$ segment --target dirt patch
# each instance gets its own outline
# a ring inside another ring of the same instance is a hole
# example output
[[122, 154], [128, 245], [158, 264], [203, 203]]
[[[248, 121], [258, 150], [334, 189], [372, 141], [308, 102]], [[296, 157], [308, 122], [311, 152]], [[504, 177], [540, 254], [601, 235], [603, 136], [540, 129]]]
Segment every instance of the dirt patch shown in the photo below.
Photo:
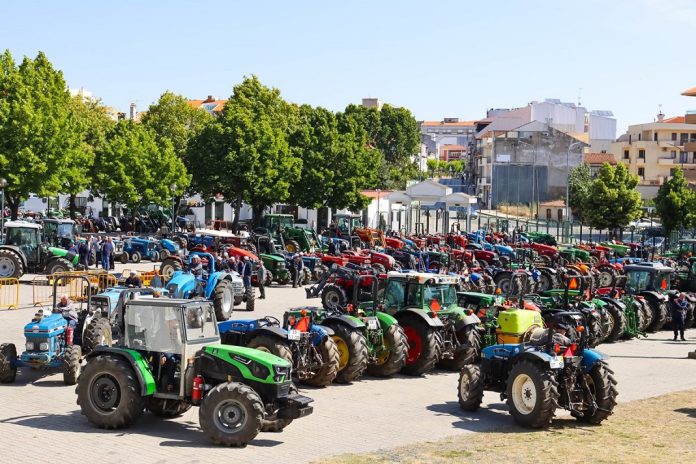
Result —
[[568, 417], [556, 419], [548, 430], [534, 431], [514, 426], [498, 431], [462, 434], [435, 442], [426, 442], [373, 453], [337, 456], [328, 460], [322, 459], [322, 463], [345, 464], [382, 463], [455, 463], [470, 462], [478, 464], [512, 462], [516, 464], [571, 463], [655, 463], [696, 462], [696, 391], [692, 390], [617, 405], [614, 415], [600, 426], [588, 426]]

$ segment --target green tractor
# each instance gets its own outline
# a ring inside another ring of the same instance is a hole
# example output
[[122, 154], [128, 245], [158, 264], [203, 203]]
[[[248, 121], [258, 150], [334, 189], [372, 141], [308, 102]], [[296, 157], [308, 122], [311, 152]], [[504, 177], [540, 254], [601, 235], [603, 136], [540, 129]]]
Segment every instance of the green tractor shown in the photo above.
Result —
[[76, 388], [77, 402], [88, 421], [96, 427], [107, 429], [125, 428], [135, 423], [145, 410], [161, 417], [176, 417], [189, 410], [191, 406], [199, 406], [199, 424], [212, 443], [228, 446], [244, 446], [256, 437], [260, 431], [280, 431], [294, 420], [312, 413], [311, 398], [299, 395], [291, 380], [291, 366], [287, 361], [274, 355], [249, 348], [221, 344], [213, 304], [207, 301], [144, 297], [128, 301], [123, 307], [118, 319], [123, 336], [118, 347], [98, 347], [87, 356]]
[[410, 375], [421, 375], [430, 371], [438, 364], [447, 370], [459, 370], [465, 365], [475, 361], [480, 355], [481, 342], [479, 330], [480, 320], [470, 309], [464, 309], [458, 305], [456, 290], [459, 283], [458, 276], [443, 275], [426, 273], [410, 273], [388, 272], [382, 303], [386, 312], [394, 317], [403, 329], [409, 346], [406, 363], [401, 372]]
[[54, 218], [47, 218], [42, 221], [44, 242], [50, 246], [68, 249], [73, 244], [78, 233], [78, 229], [74, 221], [70, 219]]
[[580, 262], [593, 264], [597, 262], [597, 258], [593, 257], [589, 251], [576, 248], [572, 247], [565, 247], [559, 249], [559, 260], [563, 264], [571, 264], [575, 263], [579, 260]]
[[291, 277], [285, 257], [279, 254], [271, 254], [261, 253], [257, 256], [262, 260], [267, 271], [266, 280], [265, 284], [269, 286], [272, 282], [276, 282], [280, 285], [285, 285], [289, 283]]
[[670, 321], [671, 317], [667, 292], [670, 290], [670, 282], [673, 271], [673, 269], [660, 263], [644, 262], [624, 266], [624, 271], [626, 278], [625, 290], [627, 294], [635, 296], [643, 297], [647, 303], [652, 313], [651, 321], [646, 330], [648, 332], [655, 332], [660, 330]]
[[4, 244], [0, 245], [0, 278], [19, 278], [27, 272], [51, 274], [72, 271], [78, 264], [79, 256], [64, 249], [47, 245], [45, 239], [41, 225], [34, 223], [22, 221], [10, 221], [5, 224], [5, 239]]
[[258, 237], [268, 237], [274, 244], [275, 248], [292, 253], [303, 252], [313, 253], [320, 250], [321, 244], [317, 234], [311, 229], [294, 226], [294, 219], [292, 215], [284, 214], [265, 214], [263, 220], [263, 225], [253, 231]]

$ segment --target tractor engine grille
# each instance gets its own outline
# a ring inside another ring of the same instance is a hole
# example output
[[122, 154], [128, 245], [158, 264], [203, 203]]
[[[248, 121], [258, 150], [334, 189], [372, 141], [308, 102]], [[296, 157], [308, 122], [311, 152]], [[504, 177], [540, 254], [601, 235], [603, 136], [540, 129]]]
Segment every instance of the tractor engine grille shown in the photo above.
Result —
[[235, 282], [237, 281], [233, 282], [233, 291], [235, 295], [243, 295], [245, 290], [243, 282]]
[[41, 350], [40, 346], [42, 345], [40, 344], [47, 344], [50, 348], [49, 339], [47, 338], [31, 338], [27, 339], [27, 344], [33, 344], [33, 348], [28, 350], [29, 346], [27, 346], [27, 351], [32, 352], [48, 351], [46, 350]]

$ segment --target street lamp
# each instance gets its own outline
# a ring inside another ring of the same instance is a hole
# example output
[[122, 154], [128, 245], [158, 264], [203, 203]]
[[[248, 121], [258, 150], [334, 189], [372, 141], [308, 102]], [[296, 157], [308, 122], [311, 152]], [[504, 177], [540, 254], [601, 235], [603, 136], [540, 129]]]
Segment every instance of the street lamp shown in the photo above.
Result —
[[4, 224], [5, 220], [4, 207], [4, 199], [5, 201], [4, 190], [8, 184], [7, 180], [4, 178], [0, 178], [0, 193], [2, 194], [0, 210], [0, 238], [4, 237]]
[[580, 146], [585, 145], [584, 142], [579, 141], [573, 143], [569, 145], [567, 152], [567, 167], [566, 165], [567, 171], [566, 191], [565, 206], [565, 218], [567, 221], [570, 216], [569, 213], [569, 178], [570, 174], [569, 165], [569, 158], [571, 150], [575, 146]]
[[377, 196], [377, 223], [376, 228], [380, 229], [381, 221], [380, 201], [380, 192], [382, 191], [378, 188], [377, 190], [376, 188]]
[[172, 232], [176, 232], [176, 222], [175, 201], [175, 193], [177, 189], [177, 185], [175, 184], [171, 184], [170, 186], [170, 190], [172, 194], [172, 217], [171, 215], [172, 221]]

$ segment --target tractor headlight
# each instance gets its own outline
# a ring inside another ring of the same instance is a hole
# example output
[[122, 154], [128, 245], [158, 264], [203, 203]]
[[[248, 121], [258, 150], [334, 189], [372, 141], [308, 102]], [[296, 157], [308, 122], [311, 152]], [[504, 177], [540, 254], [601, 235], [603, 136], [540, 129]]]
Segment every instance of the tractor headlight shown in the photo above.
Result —
[[39, 344], [39, 349], [42, 351], [48, 351], [49, 349], [49, 344], [46, 342]]
[[262, 379], [267, 379], [270, 374], [270, 370], [265, 366], [257, 362], [252, 361], [250, 366], [252, 374], [257, 378]]
[[34, 343], [32, 342], [27, 342], [26, 345], [26, 350], [29, 351], [33, 351], [34, 349]]

